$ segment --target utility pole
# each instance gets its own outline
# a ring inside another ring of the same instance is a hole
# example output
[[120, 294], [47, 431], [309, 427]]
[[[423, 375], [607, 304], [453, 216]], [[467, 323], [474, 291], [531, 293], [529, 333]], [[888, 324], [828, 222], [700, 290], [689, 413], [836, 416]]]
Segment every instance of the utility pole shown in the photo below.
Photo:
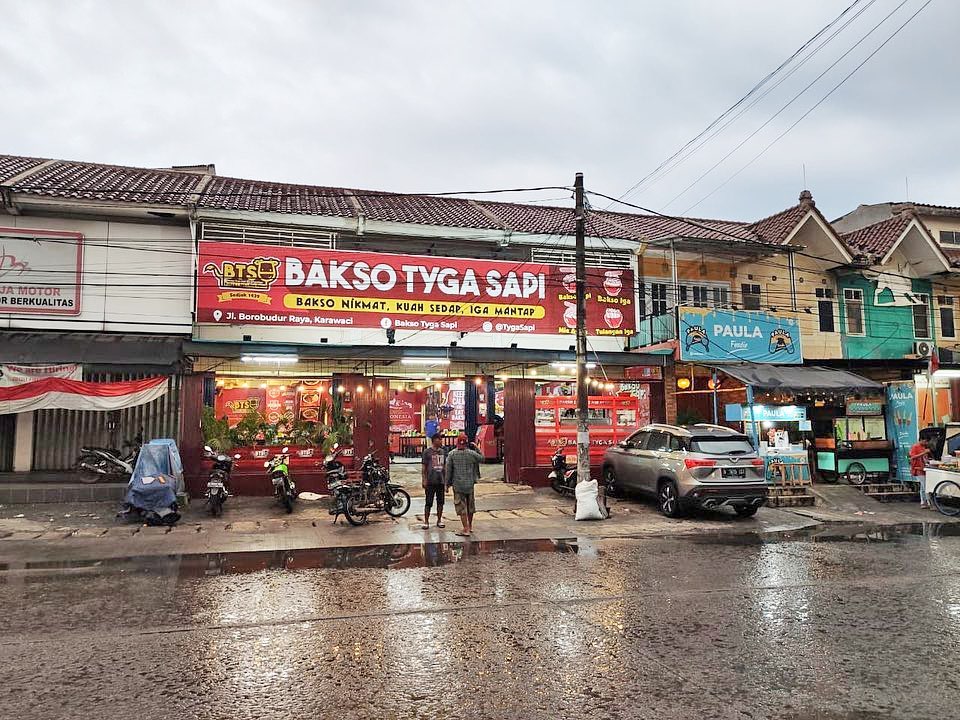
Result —
[[583, 174], [578, 172], [575, 177], [576, 265], [576, 311], [577, 315], [576, 336], [577, 402], [577, 482], [590, 481], [590, 454], [588, 414], [587, 347], [586, 338], [586, 269], [585, 246], [585, 208]]

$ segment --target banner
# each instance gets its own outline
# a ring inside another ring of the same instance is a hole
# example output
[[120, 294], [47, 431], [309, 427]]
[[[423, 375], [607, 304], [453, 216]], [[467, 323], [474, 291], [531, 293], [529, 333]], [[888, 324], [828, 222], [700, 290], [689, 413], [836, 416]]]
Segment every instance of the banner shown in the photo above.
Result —
[[82, 380], [82, 366], [78, 364], [36, 365], [22, 365], [0, 364], [0, 387], [7, 387], [49, 378], [59, 378], [75, 380]]
[[909, 450], [918, 440], [919, 434], [917, 408], [916, 391], [913, 381], [888, 383], [886, 389], [886, 426], [888, 439], [893, 442], [896, 467], [896, 479], [901, 482], [911, 480], [909, 457]]
[[0, 228], [0, 313], [17, 314], [79, 315], [81, 302], [83, 243], [83, 235], [78, 233], [10, 228]]
[[237, 425], [251, 410], [255, 411], [266, 418], [266, 390], [258, 387], [250, 388], [234, 387], [236, 388], [218, 388], [215, 403], [216, 418], [227, 418], [230, 427]]
[[98, 383], [56, 378], [49, 378], [9, 387], [0, 387], [0, 414], [10, 414], [43, 409], [61, 409], [103, 411], [118, 410], [148, 403], [159, 398], [167, 392], [167, 377], [157, 377], [134, 381]]
[[421, 428], [420, 418], [422, 401], [420, 393], [408, 391], [395, 391], [389, 401], [389, 428], [391, 432], [419, 432]]
[[[315, 250], [232, 243], [202, 242], [200, 248], [197, 311], [197, 322], [233, 325], [271, 325], [313, 328], [375, 328], [418, 331], [424, 330], [516, 334], [574, 335], [576, 323], [575, 268], [541, 263], [445, 258], [347, 251]], [[631, 270], [587, 268], [587, 326], [589, 335], [626, 337], [635, 333], [634, 275]]]
[[796, 317], [757, 311], [683, 307], [679, 309], [679, 327], [678, 338], [681, 360], [716, 363], [731, 362], [746, 362], [780, 364], [802, 364], [803, 360], [800, 339], [800, 329]]

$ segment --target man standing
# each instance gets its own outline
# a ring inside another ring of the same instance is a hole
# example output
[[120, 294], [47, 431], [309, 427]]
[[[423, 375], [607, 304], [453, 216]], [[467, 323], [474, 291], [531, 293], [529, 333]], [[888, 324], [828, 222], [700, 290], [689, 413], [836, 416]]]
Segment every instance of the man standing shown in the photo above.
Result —
[[437, 528], [444, 528], [443, 511], [446, 487], [444, 483], [445, 459], [442, 444], [442, 438], [438, 432], [431, 437], [431, 446], [425, 449], [422, 456], [422, 483], [425, 493], [424, 523], [421, 529], [428, 529], [431, 509], [435, 499], [437, 511]]
[[457, 447], [447, 455], [445, 466], [446, 484], [453, 487], [454, 494], [455, 509], [460, 518], [463, 529], [455, 534], [462, 537], [469, 537], [472, 532], [472, 521], [476, 510], [475, 503], [474, 486], [480, 475], [480, 465], [483, 459], [479, 452], [468, 447], [468, 440], [466, 435], [461, 433], [457, 440]]
[[920, 499], [920, 508], [928, 508], [928, 498], [925, 485], [925, 466], [927, 458], [931, 453], [930, 440], [922, 439], [911, 447], [909, 452], [910, 468], [911, 475], [914, 481], [918, 482]]

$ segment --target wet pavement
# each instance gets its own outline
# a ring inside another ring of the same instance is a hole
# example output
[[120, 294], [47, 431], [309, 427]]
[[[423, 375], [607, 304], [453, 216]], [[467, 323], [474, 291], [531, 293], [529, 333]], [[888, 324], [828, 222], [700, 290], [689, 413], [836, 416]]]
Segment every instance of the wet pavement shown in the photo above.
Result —
[[849, 720], [951, 718], [960, 697], [960, 543], [955, 526], [928, 524], [894, 529], [868, 526], [809, 529], [791, 537], [747, 538], [735, 532], [696, 539], [541, 540], [426, 544], [116, 558], [101, 561], [21, 563], [0, 568], [0, 668], [0, 716], [23, 720], [76, 717], [161, 718], [570, 718], [760, 718]]

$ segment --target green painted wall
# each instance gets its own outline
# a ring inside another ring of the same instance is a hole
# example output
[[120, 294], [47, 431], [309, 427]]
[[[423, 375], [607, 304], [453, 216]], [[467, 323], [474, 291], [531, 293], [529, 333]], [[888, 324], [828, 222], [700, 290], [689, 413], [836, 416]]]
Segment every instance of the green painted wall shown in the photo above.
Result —
[[[875, 294], [877, 283], [857, 274], [841, 276], [838, 280], [838, 288], [843, 354], [847, 359], [900, 359], [913, 352], [914, 341], [913, 312], [912, 307], [895, 307], [891, 305], [875, 305]], [[846, 312], [844, 297], [844, 288], [859, 288], [863, 293], [865, 336], [851, 336], [846, 334]], [[932, 284], [926, 280], [912, 280], [913, 292], [928, 294], [928, 321], [933, 333], [932, 300]]]

